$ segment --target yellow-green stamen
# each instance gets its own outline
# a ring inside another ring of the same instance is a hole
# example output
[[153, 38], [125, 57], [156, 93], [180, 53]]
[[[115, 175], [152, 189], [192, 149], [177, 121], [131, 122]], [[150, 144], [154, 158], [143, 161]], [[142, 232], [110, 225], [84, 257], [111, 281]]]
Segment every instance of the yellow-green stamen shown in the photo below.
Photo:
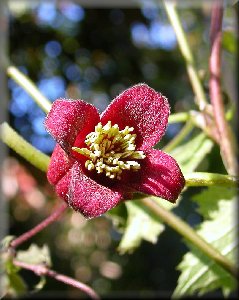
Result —
[[106, 176], [112, 179], [116, 178], [119, 179], [121, 178], [121, 174], [123, 170], [127, 170], [138, 171], [140, 168], [140, 164], [137, 160], [145, 158], [145, 154], [141, 151], [136, 151], [135, 138], [136, 140], [136, 134], [132, 134], [135, 128], [127, 126], [122, 130], [119, 130], [119, 126], [116, 124], [112, 126], [110, 120], [106, 125], [102, 126], [99, 122], [96, 127], [94, 132], [89, 133], [86, 137], [85, 143], [89, 148], [82, 148], [72, 147], [73, 150], [89, 158], [85, 163], [85, 167], [90, 171], [95, 170], [99, 173], [105, 173]]

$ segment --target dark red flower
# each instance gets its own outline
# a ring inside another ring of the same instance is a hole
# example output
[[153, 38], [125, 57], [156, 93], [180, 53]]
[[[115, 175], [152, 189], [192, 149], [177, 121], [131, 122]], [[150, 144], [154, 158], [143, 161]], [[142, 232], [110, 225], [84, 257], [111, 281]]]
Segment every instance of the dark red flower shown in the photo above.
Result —
[[62, 198], [74, 209], [81, 212], [87, 218], [97, 217], [115, 206], [123, 200], [131, 198], [133, 192], [140, 192], [161, 197], [174, 203], [186, 182], [176, 161], [166, 153], [152, 148], [162, 137], [166, 129], [170, 109], [166, 98], [145, 84], [138, 84], [126, 90], [113, 100], [104, 112], [100, 115], [94, 106], [81, 100], [74, 100], [60, 99], [55, 101], [46, 119], [45, 124], [47, 130], [58, 143], [52, 154], [47, 176], [50, 183], [55, 185], [57, 194]]

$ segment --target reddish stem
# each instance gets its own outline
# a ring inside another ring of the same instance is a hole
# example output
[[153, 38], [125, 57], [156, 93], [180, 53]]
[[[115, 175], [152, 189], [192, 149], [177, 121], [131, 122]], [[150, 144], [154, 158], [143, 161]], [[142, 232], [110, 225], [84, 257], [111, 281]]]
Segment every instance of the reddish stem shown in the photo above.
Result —
[[54, 271], [47, 268], [46, 266], [42, 265], [34, 265], [19, 261], [13, 259], [13, 263], [17, 266], [31, 271], [35, 273], [36, 275], [41, 276], [48, 276], [53, 278], [66, 284], [74, 287], [84, 292], [90, 297], [95, 300], [99, 300], [100, 298], [97, 294], [92, 288], [87, 285], [72, 278], [58, 273]]
[[15, 248], [32, 237], [52, 223], [58, 219], [64, 212], [68, 206], [65, 203], [62, 205], [57, 209], [48, 217], [43, 221], [33, 228], [25, 233], [21, 235], [10, 243], [10, 247]]
[[220, 31], [221, 32], [222, 23], [223, 13], [223, 9], [222, 4], [223, 4], [221, 0], [214, 2], [212, 9], [211, 20], [210, 35], [210, 37], [211, 45]]
[[222, 25], [223, 12], [222, 1], [216, 1], [213, 5], [211, 23], [210, 37], [211, 39], [211, 54], [209, 60], [210, 77], [209, 84], [211, 102], [214, 110], [215, 122], [218, 130], [221, 153], [225, 166], [227, 170], [230, 175], [237, 175], [237, 161], [235, 152], [233, 147], [234, 145], [231, 129], [225, 118], [225, 113], [221, 89], [221, 47], [222, 33], [221, 29]]

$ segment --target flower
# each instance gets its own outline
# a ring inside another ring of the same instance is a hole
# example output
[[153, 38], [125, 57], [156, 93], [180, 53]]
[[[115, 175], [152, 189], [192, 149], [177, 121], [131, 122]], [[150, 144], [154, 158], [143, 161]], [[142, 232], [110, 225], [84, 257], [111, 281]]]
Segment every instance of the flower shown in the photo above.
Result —
[[134, 192], [140, 192], [161, 197], [174, 203], [186, 183], [176, 160], [162, 151], [151, 148], [164, 136], [170, 110], [167, 98], [145, 84], [137, 84], [123, 92], [113, 100], [103, 113], [99, 115], [97, 109], [92, 105], [81, 100], [58, 99], [54, 102], [45, 122], [46, 129], [58, 143], [53, 151], [47, 174], [48, 180], [56, 189], [56, 193], [74, 209], [80, 212], [87, 218], [97, 217], [114, 207], [125, 199], [131, 199]]

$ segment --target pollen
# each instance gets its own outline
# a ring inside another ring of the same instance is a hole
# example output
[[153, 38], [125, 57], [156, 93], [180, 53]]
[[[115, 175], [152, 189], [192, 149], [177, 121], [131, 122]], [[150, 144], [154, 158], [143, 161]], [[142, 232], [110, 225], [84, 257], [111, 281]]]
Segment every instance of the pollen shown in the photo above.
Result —
[[145, 158], [144, 152], [135, 150], [136, 148], [135, 142], [137, 135], [133, 132], [135, 128], [127, 126], [122, 130], [119, 130], [119, 126], [115, 123], [112, 127], [111, 121], [110, 121], [104, 126], [99, 122], [95, 127], [95, 131], [90, 133], [86, 136], [85, 143], [88, 148], [82, 148], [72, 147], [73, 150], [87, 157], [88, 159], [85, 163], [86, 170], [95, 171], [99, 174], [103, 174], [111, 179], [121, 179], [121, 175], [124, 170], [138, 171], [141, 167], [138, 161]]

